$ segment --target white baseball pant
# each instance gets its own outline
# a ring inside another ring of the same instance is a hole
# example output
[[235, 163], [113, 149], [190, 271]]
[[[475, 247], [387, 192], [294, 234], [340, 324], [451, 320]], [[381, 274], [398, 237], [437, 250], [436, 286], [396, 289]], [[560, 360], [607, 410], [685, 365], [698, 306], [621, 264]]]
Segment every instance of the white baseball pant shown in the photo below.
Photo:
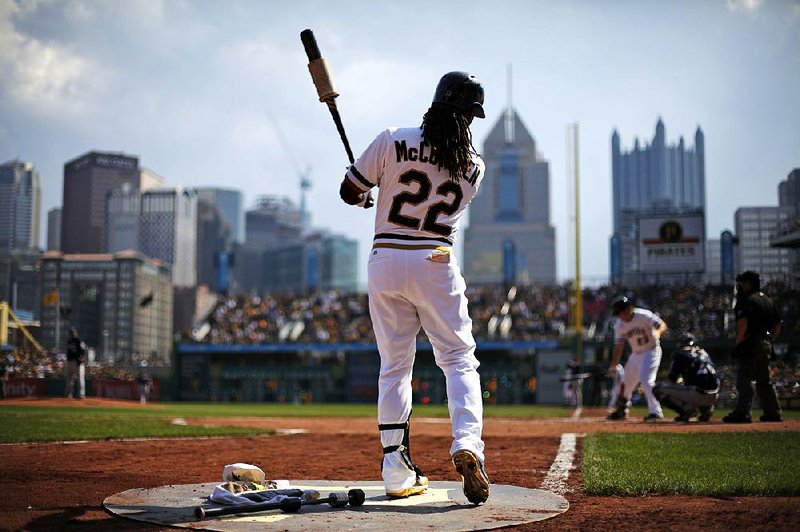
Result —
[[[369, 305], [381, 361], [378, 391], [378, 424], [402, 423], [409, 419], [412, 406], [411, 380], [416, 348], [416, 337], [421, 325], [431, 342], [436, 364], [444, 372], [453, 440], [450, 455], [463, 449], [473, 452], [480, 460], [484, 460], [482, 433], [483, 406], [475, 348], [464, 290], [466, 286], [454, 255], [450, 254], [449, 262], [433, 262], [431, 250], [376, 248], [371, 253], [368, 265]], [[383, 476], [387, 490], [404, 488], [413, 485], [415, 478], [405, 467], [401, 458], [393, 453], [384, 455]], [[404, 430], [381, 430], [381, 442], [384, 448], [401, 444]]]
[[640, 382], [647, 401], [649, 413], [663, 416], [661, 405], [653, 394], [653, 388], [656, 382], [657, 372], [659, 368], [662, 354], [661, 347], [643, 353], [630, 355], [624, 367], [623, 381], [624, 387], [623, 393], [626, 400], [626, 407], [630, 408], [632, 393]]

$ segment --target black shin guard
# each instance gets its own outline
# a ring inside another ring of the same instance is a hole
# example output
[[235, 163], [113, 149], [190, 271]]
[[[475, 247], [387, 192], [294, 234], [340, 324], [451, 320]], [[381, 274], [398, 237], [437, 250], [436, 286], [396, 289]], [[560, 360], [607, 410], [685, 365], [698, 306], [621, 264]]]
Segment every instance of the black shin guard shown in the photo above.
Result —
[[[410, 453], [410, 416], [404, 423], [386, 424], [378, 424], [379, 431], [392, 430], [403, 430], [404, 432], [402, 443], [398, 445], [394, 445], [383, 447], [383, 451], [384, 455], [399, 451], [408, 468], [416, 473], [418, 479], [424, 475], [418, 467], [412, 461]], [[383, 467], [383, 460], [381, 463], [381, 471]]]

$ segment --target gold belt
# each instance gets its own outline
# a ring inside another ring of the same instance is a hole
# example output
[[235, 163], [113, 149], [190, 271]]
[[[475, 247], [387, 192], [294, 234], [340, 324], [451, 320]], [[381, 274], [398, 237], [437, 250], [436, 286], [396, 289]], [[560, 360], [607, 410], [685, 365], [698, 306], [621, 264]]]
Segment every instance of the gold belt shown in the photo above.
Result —
[[406, 244], [384, 243], [374, 243], [371, 249], [386, 248], [393, 249], [416, 250], [428, 249], [435, 250], [445, 253], [452, 253], [452, 247], [448, 246], [440, 246], [432, 244]]

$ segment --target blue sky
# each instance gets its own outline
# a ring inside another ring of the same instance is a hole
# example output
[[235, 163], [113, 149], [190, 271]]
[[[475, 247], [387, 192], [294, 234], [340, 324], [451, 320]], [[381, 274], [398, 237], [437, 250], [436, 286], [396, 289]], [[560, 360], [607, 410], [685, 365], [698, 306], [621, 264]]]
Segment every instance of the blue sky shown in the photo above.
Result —
[[474, 122], [473, 133], [478, 149], [506, 104], [506, 67], [513, 64], [513, 103], [551, 167], [551, 216], [557, 232], [559, 278], [571, 277], [565, 144], [566, 124], [580, 122], [581, 139], [583, 275], [590, 280], [607, 277], [611, 203], [610, 134], [616, 126], [627, 149], [636, 137], [649, 141], [659, 115], [665, 122], [668, 142], [692, 141], [695, 128], [701, 125], [706, 137], [707, 233], [712, 237], [733, 226], [733, 213], [739, 205], [777, 205], [777, 185], [800, 161], [800, 2], [786, 0], [626, 1], [405, 1], [190, 1], [186, 0], [50, 1], [0, 0], [0, 161], [20, 158], [34, 163], [42, 175], [43, 213], [62, 202], [63, 163], [89, 150], [119, 151], [138, 156], [142, 164], [175, 185], [233, 187], [244, 191], [246, 208], [260, 195], [273, 194], [299, 199], [299, 173], [310, 166], [313, 187], [309, 201], [313, 224], [357, 238], [365, 259], [372, 233], [373, 213], [351, 209], [338, 200], [338, 185], [348, 161], [325, 106], [317, 101], [298, 33], [313, 28], [341, 95], [337, 101], [354, 150], [358, 154], [383, 127], [419, 125], [440, 75], [453, 69], [475, 72], [486, 88], [486, 120]]

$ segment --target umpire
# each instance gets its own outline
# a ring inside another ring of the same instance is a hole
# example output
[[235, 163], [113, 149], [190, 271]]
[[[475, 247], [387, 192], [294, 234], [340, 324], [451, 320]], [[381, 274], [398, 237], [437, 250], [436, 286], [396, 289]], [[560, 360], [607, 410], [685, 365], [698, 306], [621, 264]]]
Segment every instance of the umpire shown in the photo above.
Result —
[[699, 413], [698, 421], [705, 422], [709, 421], [714, 411], [714, 404], [718, 396], [720, 381], [709, 355], [697, 342], [696, 338], [690, 334], [685, 334], [679, 342], [678, 349], [672, 353], [668, 382], [658, 383], [652, 391], [661, 404], [676, 410], [679, 415], [674, 420], [678, 422], [689, 422], [691, 418]]
[[775, 304], [761, 290], [759, 274], [753, 271], [745, 271], [736, 277], [737, 289], [737, 299], [734, 311], [736, 318], [736, 343], [733, 356], [738, 362], [736, 386], [738, 395], [735, 409], [722, 419], [726, 423], [750, 423], [752, 405], [754, 396], [752, 382], [756, 381], [755, 390], [764, 413], [759, 419], [763, 422], [783, 422], [782, 414], [775, 389], [770, 377], [769, 361], [773, 356], [772, 340], [779, 335], [782, 321]]

